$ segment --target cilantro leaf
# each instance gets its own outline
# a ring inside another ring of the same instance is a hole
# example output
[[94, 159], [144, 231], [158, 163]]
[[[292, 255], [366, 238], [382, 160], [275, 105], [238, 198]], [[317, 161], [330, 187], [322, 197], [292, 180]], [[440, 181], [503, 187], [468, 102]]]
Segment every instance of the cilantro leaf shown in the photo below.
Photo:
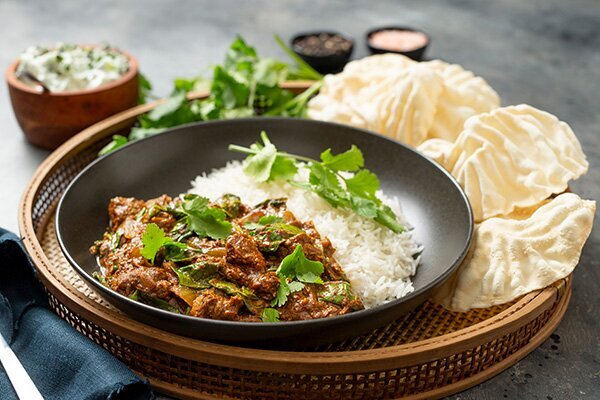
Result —
[[144, 74], [140, 73], [138, 74], [139, 84], [139, 89], [138, 104], [144, 104], [151, 95], [152, 88], [153, 88], [151, 83]]
[[186, 100], [186, 96], [184, 91], [176, 93], [172, 96], [168, 98], [162, 103], [156, 106], [147, 116], [149, 120], [153, 121], [157, 121], [165, 116], [170, 114], [174, 112], [181, 107], [181, 106]]
[[280, 307], [284, 305], [287, 301], [289, 294], [302, 290], [304, 287], [304, 283], [296, 281], [292, 281], [288, 283], [287, 278], [283, 277], [280, 277], [280, 284], [275, 297], [272, 301], [270, 306], [275, 306]]
[[263, 322], [280, 322], [279, 316], [279, 312], [275, 309], [273, 308], [264, 308], [262, 313], [261, 318]]
[[322, 165], [336, 171], [346, 171], [353, 172], [358, 170], [364, 166], [364, 160], [362, 152], [356, 145], [352, 145], [350, 149], [345, 152], [335, 155], [331, 154], [331, 149], [328, 149], [321, 153], [320, 157], [322, 161]]
[[111, 142], [110, 142], [99, 151], [98, 155], [100, 156], [105, 155], [112, 152], [128, 143], [129, 141], [127, 137], [120, 135], [113, 135], [112, 140]]
[[349, 202], [346, 191], [344, 189], [341, 185], [337, 175], [329, 169], [318, 163], [314, 163], [310, 166], [309, 180], [310, 188], [335, 207], [343, 206], [348, 206]]
[[144, 246], [140, 252], [143, 257], [149, 260], [153, 263], [155, 256], [158, 251], [164, 244], [168, 240], [164, 231], [155, 224], [151, 223], [152, 224], [148, 224], [142, 237], [142, 242]]
[[259, 182], [266, 182], [269, 178], [271, 174], [271, 169], [277, 156], [277, 149], [270, 141], [264, 131], [261, 134], [263, 145], [256, 143], [251, 146], [251, 149], [256, 150], [257, 153], [248, 157], [245, 161], [244, 166], [244, 172], [248, 175], [252, 176]]
[[142, 236], [143, 247], [140, 253], [143, 257], [149, 260], [153, 263], [156, 255], [159, 250], [163, 246], [168, 243], [173, 242], [171, 238], [167, 236], [163, 230], [159, 226], [154, 223], [149, 223], [146, 227], [145, 231]]
[[130, 141], [133, 141], [149, 137], [164, 131], [167, 128], [147, 128], [135, 127], [137, 128], [132, 128], [129, 138]]
[[288, 277], [292, 279], [296, 278], [298, 281], [306, 283], [317, 283], [322, 284], [323, 282], [320, 276], [324, 271], [324, 267], [321, 262], [308, 260], [305, 256], [301, 245], [297, 245], [294, 252], [284, 258], [281, 262], [276, 272], [277, 276], [284, 277]]
[[378, 213], [378, 205], [375, 201], [358, 196], [351, 196], [351, 206], [352, 210], [356, 212], [356, 213], [365, 217], [373, 219], [377, 217]]
[[187, 218], [188, 227], [200, 237], [210, 237], [214, 239], [225, 239], [231, 232], [232, 226], [230, 222], [226, 220], [226, 214], [222, 209], [208, 206], [209, 199], [199, 196], [194, 196], [187, 195], [182, 204], [182, 209]]
[[225, 109], [233, 109], [242, 106], [247, 105], [247, 101], [250, 91], [249, 86], [243, 82], [241, 82], [235, 77], [220, 66], [216, 66], [213, 75], [213, 82], [211, 88], [211, 97], [215, 99], [216, 105]]
[[293, 178], [296, 174], [298, 170], [296, 163], [293, 159], [277, 156], [271, 167], [270, 174], [268, 180], [277, 180], [279, 179], [284, 180], [288, 180]]
[[348, 191], [355, 195], [361, 196], [366, 198], [370, 198], [375, 197], [376, 192], [379, 188], [380, 183], [376, 175], [369, 171], [370, 170], [362, 169], [351, 178], [345, 180]]
[[377, 215], [374, 219], [379, 223], [387, 227], [396, 233], [401, 233], [405, 230], [403, 226], [398, 222], [395, 214], [391, 208], [387, 205], [381, 204], [377, 210]]

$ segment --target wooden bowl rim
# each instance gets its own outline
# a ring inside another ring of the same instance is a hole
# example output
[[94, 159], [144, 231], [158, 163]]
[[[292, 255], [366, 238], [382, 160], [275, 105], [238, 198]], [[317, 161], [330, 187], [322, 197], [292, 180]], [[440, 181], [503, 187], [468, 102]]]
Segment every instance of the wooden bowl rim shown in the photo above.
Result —
[[[485, 320], [454, 332], [420, 341], [381, 348], [339, 352], [284, 351], [247, 348], [202, 341], [172, 334], [130, 319], [126, 315], [104, 307], [100, 308], [97, 303], [74, 288], [53, 268], [43, 249], [34, 227], [31, 213], [36, 196], [47, 176], [58, 168], [65, 157], [73, 156], [91, 143], [98, 134], [108, 136], [114, 132], [106, 133], [112, 128], [125, 126], [129, 121], [149, 111], [164, 100], [134, 107], [91, 126], [68, 140], [45, 159], [35, 172], [22, 197], [19, 208], [19, 226], [24, 245], [32, 259], [41, 279], [56, 298], [73, 312], [111, 332], [132, 341], [179, 357], [200, 361], [210, 359], [213, 364], [234, 368], [245, 368], [263, 372], [293, 371], [300, 373], [313, 373], [316, 368], [322, 373], [345, 373], [364, 372], [415, 365], [421, 362], [455, 354], [484, 344], [497, 337], [505, 335], [533, 320], [546, 311], [571, 287], [570, 278], [563, 279], [548, 287], [526, 294], [505, 310]], [[286, 83], [281, 86], [290, 89], [307, 89], [311, 81]], [[188, 99], [196, 99], [208, 96], [206, 91], [188, 94]]]
[[18, 58], [12, 62], [6, 70], [5, 75], [8, 85], [14, 89], [34, 95], [52, 97], [64, 97], [90, 95], [94, 95], [100, 92], [108, 91], [117, 87], [125, 84], [138, 76], [139, 68], [138, 60], [134, 56], [127, 52], [119, 49], [114, 49], [127, 57], [129, 61], [129, 67], [128, 71], [117, 79], [106, 83], [94, 88], [73, 90], [58, 92], [45, 92], [37, 90], [33, 87], [29, 86], [16, 77], [16, 70], [20, 62]]

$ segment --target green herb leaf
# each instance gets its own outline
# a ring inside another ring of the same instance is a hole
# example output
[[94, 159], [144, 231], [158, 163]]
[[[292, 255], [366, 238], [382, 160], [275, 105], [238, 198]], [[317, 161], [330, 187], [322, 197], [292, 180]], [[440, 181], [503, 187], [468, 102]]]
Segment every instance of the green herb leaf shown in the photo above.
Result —
[[258, 224], [265, 225], [282, 222], [283, 218], [280, 217], [275, 215], [266, 215], [259, 218]]
[[270, 174], [268, 180], [288, 180], [293, 178], [296, 174], [298, 170], [296, 163], [293, 159], [277, 156], [271, 167]]
[[276, 309], [272, 308], [265, 308], [263, 310], [261, 318], [263, 322], [280, 322], [279, 316], [279, 312]]
[[396, 233], [401, 233], [405, 230], [403, 226], [398, 222], [395, 214], [389, 206], [382, 204], [377, 208], [377, 215], [374, 220], [387, 227]]
[[172, 241], [172, 239], [166, 235], [164, 231], [154, 223], [149, 223], [146, 227], [144, 234], [142, 236], [142, 242], [144, 246], [141, 251], [141, 255], [145, 258], [149, 260], [153, 263], [156, 255], [160, 248], [166, 244]]
[[280, 284], [275, 298], [271, 301], [271, 306], [282, 307], [287, 301], [288, 297], [291, 293], [299, 291], [304, 288], [304, 283], [296, 281], [292, 281], [288, 283], [287, 278], [282, 276], [280, 279]]
[[259, 182], [265, 182], [270, 179], [271, 169], [277, 156], [277, 150], [271, 142], [265, 132], [261, 132], [261, 137], [263, 144], [256, 143], [251, 146], [251, 148], [257, 151], [256, 154], [249, 156], [244, 163], [244, 173], [253, 177]]
[[173, 305], [167, 301], [153, 296], [140, 291], [138, 294], [138, 301], [145, 304], [161, 309], [172, 312], [178, 313], [180, 312], [179, 308]]
[[320, 277], [320, 276], [324, 271], [324, 267], [321, 262], [308, 260], [305, 256], [301, 245], [297, 245], [293, 253], [285, 257], [281, 262], [276, 272], [279, 277], [287, 277], [292, 279], [296, 279], [301, 282], [308, 283], [324, 283]]
[[148, 119], [152, 121], [158, 121], [165, 116], [173, 113], [181, 107], [186, 100], [185, 92], [177, 92], [172, 96], [168, 98], [162, 103], [156, 106], [147, 116]]
[[358, 170], [364, 166], [364, 160], [363, 155], [358, 146], [352, 145], [350, 149], [345, 152], [335, 155], [331, 154], [331, 149], [328, 149], [321, 153], [320, 157], [322, 161], [322, 165], [336, 171], [346, 171], [353, 172]]
[[378, 213], [378, 205], [375, 201], [361, 197], [357, 196], [351, 196], [351, 206], [352, 210], [356, 212], [356, 213], [365, 217], [373, 219], [377, 217]]
[[349, 205], [349, 201], [347, 193], [341, 185], [338, 176], [331, 170], [318, 163], [313, 163], [310, 167], [309, 182], [313, 191], [314, 191], [331, 204], [332, 206], [337, 207], [341, 206], [344, 207]]
[[215, 99], [217, 105], [226, 109], [233, 109], [242, 106], [247, 105], [247, 100], [250, 93], [249, 87], [244, 83], [239, 81], [222, 67], [216, 66], [214, 70], [213, 81], [211, 88], [211, 97]]
[[113, 135], [112, 140], [112, 141], [102, 148], [98, 154], [100, 156], [102, 156], [112, 152], [128, 143], [129, 142], [128, 138], [121, 135]]
[[146, 128], [136, 127], [131, 130], [129, 137], [129, 141], [134, 141], [155, 135], [156, 134], [163, 132], [166, 128]]
[[178, 268], [172, 268], [178, 277], [180, 285], [198, 289], [208, 288], [211, 286], [210, 281], [212, 279], [217, 275], [218, 265], [207, 263], [197, 263]]
[[368, 170], [362, 169], [356, 173], [353, 177], [345, 180], [348, 191], [355, 195], [361, 196], [367, 198], [371, 198], [375, 196], [380, 184], [377, 176]]
[[152, 86], [151, 82], [148, 80], [146, 76], [141, 73], [138, 74], [139, 84], [139, 91], [138, 104], [143, 104], [147, 102], [147, 98], [151, 96]]
[[232, 226], [230, 222], [226, 220], [227, 214], [222, 209], [208, 206], [209, 199], [199, 196], [191, 196], [187, 195], [182, 204], [182, 210], [187, 216], [188, 227], [200, 237], [210, 237], [214, 239], [225, 239], [231, 232]]

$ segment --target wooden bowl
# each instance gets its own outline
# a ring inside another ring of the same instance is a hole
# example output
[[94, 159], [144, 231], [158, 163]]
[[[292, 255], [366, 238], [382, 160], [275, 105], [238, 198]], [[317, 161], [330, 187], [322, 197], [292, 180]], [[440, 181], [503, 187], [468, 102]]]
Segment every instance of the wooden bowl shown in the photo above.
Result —
[[138, 61], [128, 53], [122, 52], [129, 60], [130, 68], [123, 76], [118, 79], [102, 85], [96, 88], [61, 92], [43, 92], [35, 87], [30, 87], [16, 77], [16, 71], [19, 61], [13, 62], [6, 71], [6, 76], [11, 102], [16, 118], [28, 141], [33, 144], [48, 149], [55, 149], [72, 136], [95, 123], [115, 114], [135, 106], [138, 101], [139, 90], [138, 67]]

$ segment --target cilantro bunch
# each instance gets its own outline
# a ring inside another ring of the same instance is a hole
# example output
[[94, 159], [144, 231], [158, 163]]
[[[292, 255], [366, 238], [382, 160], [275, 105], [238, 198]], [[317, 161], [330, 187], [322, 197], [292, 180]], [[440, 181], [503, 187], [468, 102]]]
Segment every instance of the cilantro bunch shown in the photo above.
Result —
[[[404, 228], [398, 221], [394, 211], [377, 197], [376, 193], [380, 186], [380, 182], [375, 174], [364, 168], [364, 158], [360, 149], [353, 144], [349, 150], [336, 155], [332, 154], [331, 149], [327, 149], [320, 154], [320, 161], [306, 157], [278, 151], [265, 132], [261, 132], [262, 143], [258, 142], [253, 144], [248, 148], [233, 144], [229, 146], [229, 150], [249, 155], [244, 162], [244, 172], [259, 182], [283, 180], [316, 193], [334, 207], [348, 208], [364, 217], [372, 219], [396, 233], [404, 232]], [[306, 163], [309, 173], [308, 182], [299, 182], [293, 180], [302, 162]]]
[[[320, 88], [322, 76], [307, 64], [293, 52], [276, 35], [276, 40], [288, 55], [294, 59], [295, 64], [291, 65], [275, 59], [259, 57], [255, 49], [247, 44], [241, 37], [236, 38], [227, 51], [223, 63], [214, 67], [212, 79], [208, 80], [201, 77], [189, 78], [179, 78], [174, 81], [174, 89], [171, 96], [148, 113], [138, 117], [138, 126], [132, 129], [128, 137], [121, 135], [113, 135], [113, 140], [100, 151], [99, 155], [107, 154], [130, 142], [159, 133], [168, 128], [199, 121], [260, 116], [277, 116], [300, 117], [305, 115], [307, 102]], [[279, 86], [283, 81], [300, 79], [319, 81], [306, 91], [296, 96], [288, 90], [283, 89]], [[187, 95], [189, 91], [210, 89], [209, 97], [188, 102]], [[142, 98], [146, 97], [151, 86], [147, 79], [142, 78]]]

